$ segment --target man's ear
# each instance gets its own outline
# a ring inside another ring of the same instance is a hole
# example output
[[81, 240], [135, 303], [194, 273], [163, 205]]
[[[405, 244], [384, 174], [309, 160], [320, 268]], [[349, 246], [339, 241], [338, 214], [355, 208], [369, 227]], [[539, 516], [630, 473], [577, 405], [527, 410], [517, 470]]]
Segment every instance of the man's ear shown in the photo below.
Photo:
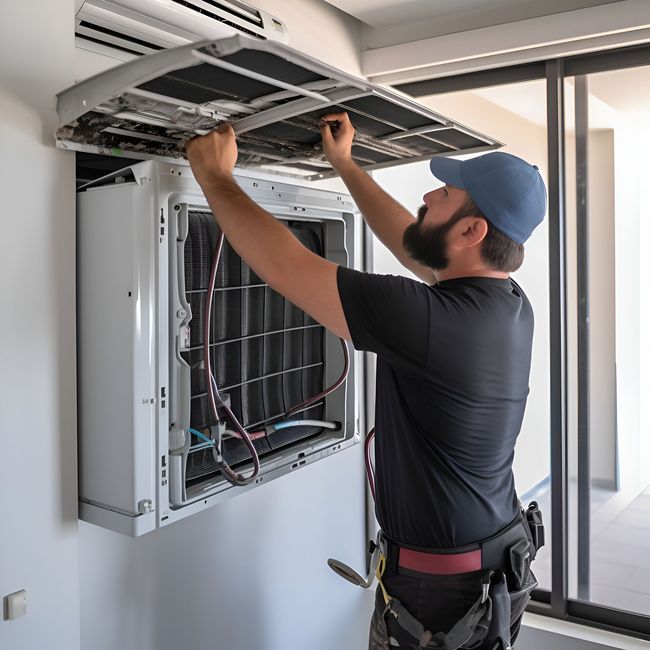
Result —
[[480, 244], [486, 236], [488, 231], [488, 226], [485, 219], [470, 216], [462, 220], [463, 229], [456, 241], [457, 248], [470, 248]]

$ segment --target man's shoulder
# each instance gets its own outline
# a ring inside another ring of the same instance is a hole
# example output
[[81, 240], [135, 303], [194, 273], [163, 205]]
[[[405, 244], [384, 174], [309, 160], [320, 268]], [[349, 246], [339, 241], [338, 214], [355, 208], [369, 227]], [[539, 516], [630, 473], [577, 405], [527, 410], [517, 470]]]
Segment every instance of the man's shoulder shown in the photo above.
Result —
[[426, 295], [430, 290], [435, 289], [436, 285], [430, 285], [416, 278], [397, 274], [387, 274], [362, 271], [342, 266], [339, 266], [338, 273], [338, 277], [339, 285], [344, 283], [347, 285], [362, 287], [367, 286], [372, 287], [401, 290], [408, 295], [418, 296], [419, 295]]

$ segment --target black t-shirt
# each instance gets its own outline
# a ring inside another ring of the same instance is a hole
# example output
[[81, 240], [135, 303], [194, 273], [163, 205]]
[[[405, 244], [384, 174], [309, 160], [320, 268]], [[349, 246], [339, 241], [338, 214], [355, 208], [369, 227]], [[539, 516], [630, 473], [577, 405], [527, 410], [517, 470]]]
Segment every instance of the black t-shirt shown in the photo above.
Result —
[[515, 442], [521, 427], [528, 391], [533, 329], [533, 312], [525, 293], [514, 280], [474, 277], [452, 279], [430, 286], [404, 277], [366, 274], [339, 266], [337, 278], [341, 301], [355, 348], [377, 353], [375, 470], [376, 474], [376, 515], [387, 537], [402, 545], [425, 549], [457, 547], [487, 538], [513, 520], [519, 510], [512, 471]]

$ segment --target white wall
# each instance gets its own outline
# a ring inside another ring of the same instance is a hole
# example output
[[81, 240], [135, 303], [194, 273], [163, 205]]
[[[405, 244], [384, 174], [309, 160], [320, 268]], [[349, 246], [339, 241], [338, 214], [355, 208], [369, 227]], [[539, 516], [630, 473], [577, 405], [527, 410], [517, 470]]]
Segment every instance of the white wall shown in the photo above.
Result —
[[255, 0], [252, 4], [261, 9], [266, 10], [281, 18], [287, 24], [289, 36], [288, 44], [292, 47], [352, 74], [361, 76], [361, 23], [322, 0]]
[[75, 650], [79, 648], [78, 541], [76, 475], [74, 164], [72, 156], [53, 148], [55, 92], [72, 83], [73, 42], [72, 38], [73, 0], [34, 0], [27, 3], [3, 3], [0, 30], [0, 178], [2, 193], [2, 233], [0, 237], [0, 299], [6, 310], [0, 326], [0, 398], [2, 457], [0, 464], [0, 493], [2, 497], [2, 522], [0, 530], [0, 597], [21, 589], [27, 589], [28, 613], [24, 618], [0, 622], [0, 648], [8, 650]]
[[326, 564], [327, 557], [336, 557], [363, 571], [365, 509], [361, 444], [221, 504], [194, 517], [135, 540], [80, 522], [81, 610], [82, 650], [201, 650], [205, 648], [282, 650], [292, 648], [357, 650], [367, 644], [367, 626], [372, 608], [371, 595], [336, 576]]
[[614, 130], [591, 130], [588, 145], [589, 194], [588, 198], [589, 232], [588, 238], [590, 261], [589, 275], [590, 291], [590, 317], [589, 321], [590, 351], [590, 464], [592, 484], [614, 490], [616, 483], [616, 352], [615, 305], [616, 264], [614, 252], [615, 233], [614, 188], [615, 161], [614, 156]]
[[[645, 291], [641, 294], [640, 309], [640, 337], [640, 393], [642, 401], [640, 417], [640, 435], [641, 483], [646, 485], [650, 484], [650, 410], [645, 399], [650, 393], [650, 326], [650, 292]], [[639, 151], [646, 152], [650, 149], [650, 125], [648, 125], [647, 116], [643, 115], [637, 124], [643, 125], [640, 130], [639, 137]], [[650, 176], [650, 161], [647, 156], [642, 155], [639, 161], [641, 167], [639, 177], [640, 183], [638, 189], [639, 196], [645, 197], [645, 192], [647, 180]], [[650, 241], [650, 223], [646, 201], [641, 203], [643, 213], [640, 220], [640, 232], [639, 241], [644, 243]], [[640, 262], [641, 266], [639, 276], [644, 280], [650, 276], [650, 256], [642, 255]]]
[[641, 460], [640, 455], [641, 448], [640, 413], [645, 403], [646, 396], [640, 394], [640, 359], [639, 355], [641, 339], [640, 298], [646, 294], [644, 279], [640, 274], [641, 270], [642, 250], [640, 241], [643, 199], [647, 180], [641, 173], [645, 153], [638, 149], [638, 134], [633, 125], [622, 120], [615, 132], [615, 203], [616, 311], [617, 414], [619, 437], [619, 455], [621, 471], [621, 489], [635, 493], [644, 488], [640, 475]]

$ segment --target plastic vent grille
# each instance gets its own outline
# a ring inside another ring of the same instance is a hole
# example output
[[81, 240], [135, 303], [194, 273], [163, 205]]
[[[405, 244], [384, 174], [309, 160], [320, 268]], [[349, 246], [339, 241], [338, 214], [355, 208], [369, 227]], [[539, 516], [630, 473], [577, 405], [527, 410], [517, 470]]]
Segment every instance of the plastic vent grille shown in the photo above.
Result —
[[[193, 3], [186, 0], [171, 0], [175, 3], [197, 12], [219, 22], [224, 24], [248, 35], [260, 39], [265, 39], [264, 36], [252, 30], [245, 28], [241, 24], [233, 22], [224, 17], [200, 7]], [[244, 15], [218, 3], [210, 2], [204, 2], [204, 4], [210, 4], [222, 10], [230, 13], [253, 24], [261, 25], [261, 18], [258, 22], [249, 15]]]
[[162, 50], [161, 46], [129, 35], [121, 33], [101, 25], [95, 24], [88, 21], [82, 20], [76, 28], [75, 35], [84, 40], [118, 49], [138, 56]]
[[206, 15], [216, 20], [223, 21], [222, 17], [206, 9], [205, 6], [208, 5], [214, 8], [232, 15], [256, 25], [260, 26], [262, 23], [261, 17], [258, 11], [247, 5], [234, 1], [230, 3], [226, 4], [212, 0], [202, 0], [198, 3], [187, 0], [171, 0], [175, 3], [181, 5], [199, 13]]
[[[218, 268], [209, 340], [212, 367], [222, 396], [229, 395], [232, 409], [248, 431], [262, 430], [265, 423], [284, 414], [287, 409], [320, 392], [324, 386], [324, 329], [306, 314], [269, 288], [241, 259], [225, 240]], [[215, 424], [209, 410], [203, 366], [204, 322], [205, 304], [210, 266], [219, 232], [212, 214], [203, 212], [190, 212], [188, 235], [185, 242], [184, 257], [185, 291], [192, 311], [190, 349], [181, 354], [191, 368], [191, 427], [204, 431]], [[320, 433], [321, 429], [307, 426], [282, 430], [254, 443], [261, 456], [278, 448]], [[323, 226], [306, 222], [288, 222], [288, 227], [305, 246], [319, 255], [323, 254]], [[188, 484], [217, 471], [210, 449], [189, 453], [186, 471]], [[228, 438], [223, 445], [222, 452], [227, 462], [233, 465], [251, 458], [244, 444], [240, 439]], [[302, 418], [323, 419], [324, 405], [320, 402], [295, 417]]]

